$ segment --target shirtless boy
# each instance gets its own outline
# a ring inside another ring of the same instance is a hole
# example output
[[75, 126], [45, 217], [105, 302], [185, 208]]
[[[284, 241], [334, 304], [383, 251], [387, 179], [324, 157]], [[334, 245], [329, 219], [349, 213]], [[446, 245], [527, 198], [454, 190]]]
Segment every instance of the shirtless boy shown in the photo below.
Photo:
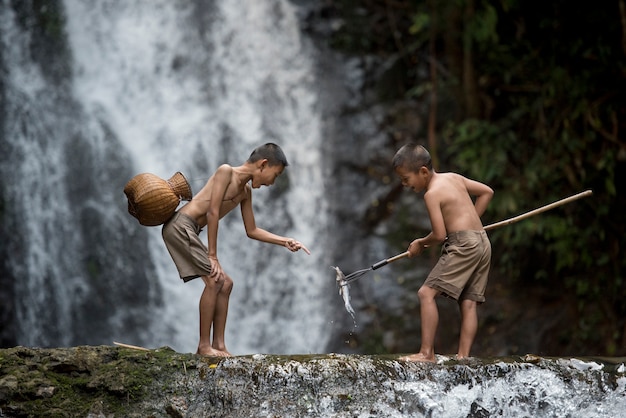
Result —
[[[310, 251], [300, 241], [274, 234], [256, 226], [253, 210], [251, 188], [272, 185], [288, 164], [283, 152], [277, 144], [268, 143], [255, 149], [243, 165], [235, 167], [225, 164], [221, 165], [192, 200], [179, 209], [172, 218], [165, 223], [162, 230], [162, 235], [167, 248], [178, 269], [180, 277], [186, 282], [200, 276], [205, 285], [199, 304], [200, 318], [200, 339], [197, 354], [209, 356], [230, 356], [225, 344], [224, 338], [229, 299], [234, 282], [223, 270], [218, 259], [217, 242], [219, 220], [239, 204], [245, 229], [248, 237], [265, 242], [283, 246], [293, 252], [301, 249], [310, 255]], [[208, 248], [203, 244], [198, 235], [207, 226]], [[211, 341], [211, 330], [214, 334]]]
[[438, 321], [438, 310], [435, 298], [440, 294], [457, 300], [461, 314], [461, 326], [457, 359], [468, 357], [477, 331], [477, 305], [483, 303], [490, 265], [491, 246], [480, 219], [493, 195], [493, 190], [485, 184], [467, 178], [455, 173], [438, 173], [433, 170], [430, 155], [424, 147], [414, 144], [408, 144], [399, 149], [395, 155], [392, 164], [403, 185], [418, 193], [424, 191], [424, 199], [431, 223], [432, 232], [425, 236], [412, 241], [408, 248], [409, 257], [420, 255], [425, 248], [445, 242], [439, 260], [418, 292], [420, 303], [422, 341], [420, 352], [400, 358], [403, 360], [435, 362], [434, 344]]

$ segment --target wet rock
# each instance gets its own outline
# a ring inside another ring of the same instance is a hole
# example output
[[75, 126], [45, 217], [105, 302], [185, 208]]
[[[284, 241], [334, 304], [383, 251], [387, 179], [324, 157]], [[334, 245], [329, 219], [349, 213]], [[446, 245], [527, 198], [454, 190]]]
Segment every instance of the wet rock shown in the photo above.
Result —
[[626, 410], [626, 378], [623, 358], [545, 358], [534, 356], [481, 359], [473, 358], [456, 361], [452, 357], [438, 356], [437, 365], [399, 361], [396, 356], [373, 356], [334, 354], [280, 356], [259, 354], [228, 358], [205, 358], [190, 354], [177, 353], [166, 347], [157, 350], [141, 351], [116, 347], [101, 346], [54, 349], [35, 349], [20, 347], [0, 350], [0, 416], [51, 416], [100, 418], [133, 417], [173, 418], [196, 417], [346, 417], [362, 416], [417, 417], [557, 416], [614, 417]]

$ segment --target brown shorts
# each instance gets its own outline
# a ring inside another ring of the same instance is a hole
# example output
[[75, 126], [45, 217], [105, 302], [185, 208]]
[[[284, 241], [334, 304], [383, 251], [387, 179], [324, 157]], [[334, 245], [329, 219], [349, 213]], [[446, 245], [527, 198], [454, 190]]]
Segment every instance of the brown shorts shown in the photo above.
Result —
[[439, 291], [444, 295], [457, 300], [469, 299], [481, 303], [485, 301], [484, 294], [487, 286], [491, 255], [491, 245], [486, 233], [483, 229], [482, 231], [460, 231], [449, 234], [443, 246], [439, 260], [425, 281], [424, 285]]
[[201, 230], [194, 219], [182, 213], [176, 212], [172, 218], [165, 223], [162, 229], [162, 236], [166, 246], [178, 270], [181, 279], [186, 282], [201, 276], [210, 274], [211, 270], [211, 265], [208, 258], [208, 251], [206, 247], [199, 238], [199, 234]]

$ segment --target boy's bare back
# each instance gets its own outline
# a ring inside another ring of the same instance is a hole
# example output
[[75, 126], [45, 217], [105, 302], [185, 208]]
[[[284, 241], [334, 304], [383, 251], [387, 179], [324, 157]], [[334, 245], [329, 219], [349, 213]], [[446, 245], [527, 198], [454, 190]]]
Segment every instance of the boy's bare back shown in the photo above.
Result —
[[[481, 183], [468, 179], [461, 175], [454, 173], [434, 173], [424, 195], [424, 199], [430, 215], [433, 231], [442, 227], [444, 236], [450, 233], [465, 230], [482, 230], [483, 226], [480, 217], [484, 211], [489, 200], [482, 205], [481, 197], [487, 193], [491, 195], [491, 189]], [[471, 196], [477, 196], [476, 205], [472, 200]]]

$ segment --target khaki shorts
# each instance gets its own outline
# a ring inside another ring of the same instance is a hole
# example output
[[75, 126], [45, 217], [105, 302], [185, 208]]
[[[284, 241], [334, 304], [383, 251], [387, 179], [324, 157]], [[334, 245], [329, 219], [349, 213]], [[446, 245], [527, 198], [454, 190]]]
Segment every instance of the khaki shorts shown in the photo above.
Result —
[[457, 300], [469, 299], [481, 303], [485, 301], [484, 294], [487, 286], [491, 255], [491, 244], [484, 229], [483, 231], [460, 231], [449, 234], [443, 246], [439, 260], [425, 281], [424, 285], [439, 291], [444, 295]]
[[201, 276], [209, 275], [211, 271], [211, 265], [208, 258], [208, 251], [206, 247], [199, 238], [199, 234], [201, 230], [194, 219], [182, 213], [176, 212], [172, 218], [165, 223], [162, 229], [162, 236], [166, 246], [178, 270], [181, 279], [186, 282]]

